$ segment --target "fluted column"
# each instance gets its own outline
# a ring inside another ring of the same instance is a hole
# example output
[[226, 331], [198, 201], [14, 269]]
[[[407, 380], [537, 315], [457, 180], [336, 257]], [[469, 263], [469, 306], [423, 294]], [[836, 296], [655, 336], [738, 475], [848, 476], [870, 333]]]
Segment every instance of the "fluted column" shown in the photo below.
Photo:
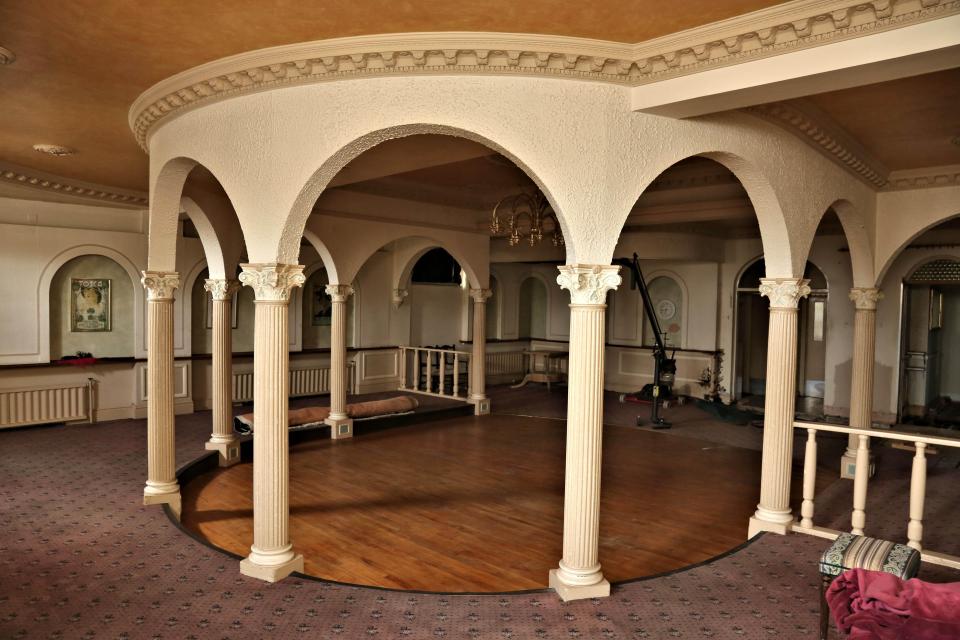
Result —
[[[869, 429], [872, 425], [872, 406], [875, 357], [876, 311], [878, 301], [883, 297], [882, 292], [875, 288], [852, 288], [848, 297], [855, 303], [855, 311], [849, 423], [851, 427]], [[859, 439], [856, 435], [850, 435], [847, 449], [841, 460], [841, 477], [852, 479], [855, 475], [856, 461]]]
[[790, 488], [792, 464], [793, 427], [796, 393], [797, 339], [797, 315], [799, 299], [810, 294], [809, 280], [780, 278], [763, 278], [759, 292], [770, 299], [765, 405], [760, 500], [756, 513], [749, 521], [749, 537], [761, 531], [788, 533], [793, 519], [790, 507]]
[[485, 329], [486, 311], [486, 300], [490, 298], [492, 294], [491, 289], [470, 289], [470, 295], [473, 301], [473, 324], [470, 384], [470, 401], [475, 407], [475, 415], [485, 415], [490, 413], [490, 402], [485, 391], [485, 375], [486, 333]]
[[147, 429], [148, 476], [144, 490], [144, 504], [168, 504], [178, 517], [181, 510], [181, 497], [175, 470], [174, 373], [174, 314], [174, 291], [179, 285], [179, 274], [171, 272], [143, 271], [142, 281], [148, 300]]
[[244, 285], [252, 287], [255, 293], [254, 373], [254, 435], [253, 486], [254, 538], [250, 554], [240, 564], [241, 573], [271, 582], [279, 580], [293, 572], [303, 570], [303, 557], [295, 553], [289, 539], [289, 494], [288, 407], [289, 383], [288, 323], [290, 294], [293, 287], [303, 286], [302, 265], [272, 264], [243, 264], [240, 280]]
[[348, 285], [331, 284], [326, 286], [326, 291], [332, 300], [331, 324], [330, 405], [330, 413], [325, 423], [331, 426], [331, 439], [351, 438], [353, 434], [353, 420], [348, 417], [346, 411], [347, 374], [346, 353], [346, 328], [347, 316], [346, 312], [347, 300], [354, 290]]
[[213, 340], [212, 359], [212, 431], [210, 439], [205, 445], [206, 450], [218, 451], [220, 467], [228, 467], [240, 461], [240, 450], [238, 440], [232, 427], [232, 298], [241, 285], [238, 281], [223, 279], [207, 279], [204, 284], [204, 289], [210, 293], [212, 298], [212, 336]]
[[619, 266], [565, 265], [559, 268], [558, 284], [571, 294], [571, 313], [568, 370], [568, 402], [564, 504], [563, 555], [558, 568], [550, 571], [549, 584], [564, 601], [610, 595], [610, 584], [603, 576], [598, 557], [603, 401], [606, 293], [620, 284]]

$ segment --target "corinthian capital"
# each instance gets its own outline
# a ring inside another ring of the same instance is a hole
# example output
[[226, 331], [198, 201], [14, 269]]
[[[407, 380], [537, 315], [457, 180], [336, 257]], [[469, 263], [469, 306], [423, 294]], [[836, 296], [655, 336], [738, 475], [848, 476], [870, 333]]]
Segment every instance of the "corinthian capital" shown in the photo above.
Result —
[[809, 280], [789, 278], [761, 278], [759, 290], [760, 294], [769, 298], [771, 309], [796, 309], [800, 299], [810, 294]]
[[180, 286], [179, 274], [175, 272], [143, 271], [141, 281], [147, 293], [147, 300], [173, 300], [174, 290]]
[[855, 308], [859, 310], [875, 310], [877, 307], [877, 302], [884, 297], [882, 292], [876, 288], [852, 288], [849, 294], [849, 299], [855, 303]]
[[571, 296], [571, 304], [578, 305], [600, 305], [605, 304], [607, 291], [617, 288], [621, 283], [621, 278], [618, 273], [621, 267], [614, 265], [591, 265], [573, 264], [558, 267], [560, 273], [557, 278], [557, 282], [562, 289], [567, 289]]
[[233, 295], [238, 291], [241, 286], [239, 281], [231, 279], [206, 279], [204, 283], [204, 289], [211, 293], [212, 300], [219, 301], [225, 301], [232, 300]]
[[325, 289], [326, 293], [330, 296], [333, 302], [346, 302], [349, 296], [353, 294], [354, 292], [353, 288], [349, 285], [333, 284], [328, 284]]
[[262, 263], [260, 264], [241, 264], [242, 272], [238, 278], [242, 284], [253, 288], [256, 301], [288, 302], [292, 288], [302, 286], [305, 281], [303, 273], [303, 265], [298, 265], [271, 263]]
[[470, 289], [470, 295], [474, 302], [480, 304], [485, 303], [485, 301], [491, 297], [492, 293], [492, 289]]

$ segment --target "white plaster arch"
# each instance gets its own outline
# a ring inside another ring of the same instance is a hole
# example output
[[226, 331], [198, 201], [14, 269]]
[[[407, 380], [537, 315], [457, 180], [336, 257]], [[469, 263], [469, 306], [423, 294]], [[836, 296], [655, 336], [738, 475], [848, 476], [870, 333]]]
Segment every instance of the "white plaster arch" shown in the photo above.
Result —
[[88, 255], [97, 255], [105, 257], [120, 265], [127, 273], [130, 278], [133, 289], [134, 303], [134, 357], [139, 358], [147, 357], [144, 347], [144, 319], [145, 299], [143, 286], [140, 281], [141, 275], [133, 261], [125, 255], [107, 246], [87, 244], [75, 246], [61, 252], [52, 258], [43, 268], [38, 286], [38, 314], [37, 321], [39, 329], [39, 362], [50, 362], [50, 289], [52, 281], [58, 271], [72, 259]]
[[391, 126], [368, 132], [344, 145], [322, 163], [310, 177], [299, 192], [283, 227], [283, 234], [280, 239], [279, 255], [284, 255], [290, 251], [288, 245], [295, 242], [302, 232], [314, 205], [322, 192], [333, 178], [352, 160], [373, 147], [388, 140], [418, 135], [442, 135], [463, 138], [482, 144], [508, 158], [534, 182], [547, 199], [556, 214], [565, 238], [568, 230], [565, 226], [562, 211], [548, 187], [526, 163], [502, 144], [472, 130], [444, 124], [410, 122]]
[[[148, 245], [148, 269], [159, 271], [176, 271], [176, 257], [179, 213], [185, 211], [196, 228], [210, 267], [211, 278], [224, 279], [243, 251], [239, 245], [244, 237], [238, 218], [223, 211], [224, 207], [200, 190], [194, 190], [187, 195], [185, 188], [189, 174], [199, 165], [212, 172], [207, 164], [189, 157], [181, 157], [171, 159], [160, 166], [151, 182]], [[235, 219], [238, 227], [236, 232], [231, 233], [228, 227]], [[225, 192], [226, 188], [215, 174]], [[228, 206], [231, 198], [226, 194]]]
[[[193, 315], [193, 290], [198, 279], [204, 271], [209, 269], [208, 259], [201, 259], [190, 268], [182, 280], [179, 297], [180, 303], [181, 323], [183, 338], [183, 344], [187, 355], [192, 354], [193, 343], [192, 339]], [[208, 278], [214, 278], [208, 272]], [[202, 310], [205, 314], [206, 309]]]
[[898, 257], [915, 239], [939, 225], [952, 219], [960, 217], [960, 210], [956, 210], [952, 215], [947, 215], [934, 221], [926, 220], [921, 222], [925, 226], [913, 226], [910, 230], [910, 235], [905, 238], [901, 238], [899, 243], [889, 254], [877, 273], [874, 286], [881, 286], [887, 273]]
[[410, 284], [413, 269], [419, 259], [431, 250], [439, 248], [450, 254], [458, 263], [466, 274], [469, 285], [473, 289], [488, 288], [481, 285], [472, 266], [462, 258], [462, 253], [454, 248], [428, 237], [413, 236], [401, 239], [409, 240], [415, 244], [403, 248], [403, 252], [397, 257], [401, 267], [395, 274], [394, 289], [407, 289]]

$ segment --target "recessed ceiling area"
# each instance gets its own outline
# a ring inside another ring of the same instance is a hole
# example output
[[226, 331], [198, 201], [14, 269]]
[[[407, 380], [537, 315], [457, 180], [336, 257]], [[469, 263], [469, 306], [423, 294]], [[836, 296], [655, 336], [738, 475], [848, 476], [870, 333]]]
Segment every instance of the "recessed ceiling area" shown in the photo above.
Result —
[[960, 135], [960, 67], [939, 72], [810, 96], [805, 99], [826, 113], [839, 125], [891, 171], [913, 169], [954, 164], [960, 164], [960, 147], [951, 141]]

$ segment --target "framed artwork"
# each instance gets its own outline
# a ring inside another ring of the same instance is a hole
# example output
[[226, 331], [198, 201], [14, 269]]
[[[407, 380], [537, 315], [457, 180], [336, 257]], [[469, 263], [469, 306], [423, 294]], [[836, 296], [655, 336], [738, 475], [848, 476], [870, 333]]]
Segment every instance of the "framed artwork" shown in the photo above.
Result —
[[71, 332], [112, 332], [112, 316], [111, 279], [81, 278], [72, 278], [71, 283], [70, 303], [71, 321], [70, 328]]
[[[238, 326], [238, 298], [239, 292], [234, 292], [231, 302], [231, 325], [232, 329], [236, 329]], [[205, 296], [206, 304], [206, 316], [205, 325], [206, 329], [212, 329], [213, 325], [212, 319], [213, 309], [213, 303], [212, 296], [208, 295]]]
[[312, 326], [330, 326], [332, 323], [332, 299], [326, 292], [324, 284], [319, 286], [315, 286], [312, 290], [311, 310]]

